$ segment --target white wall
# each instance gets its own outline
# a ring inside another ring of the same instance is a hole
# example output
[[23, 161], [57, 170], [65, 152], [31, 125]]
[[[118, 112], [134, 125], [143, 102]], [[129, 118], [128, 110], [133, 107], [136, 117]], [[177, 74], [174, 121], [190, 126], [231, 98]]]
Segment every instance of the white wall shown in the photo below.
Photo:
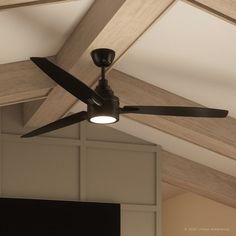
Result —
[[187, 236], [191, 235], [196, 236], [232, 236], [236, 235], [236, 211], [235, 209], [216, 202], [198, 195], [188, 192], [169, 199], [163, 202], [163, 220], [162, 218], [163, 226], [163, 236]]
[[80, 126], [76, 125], [48, 134], [44, 137], [28, 139], [22, 139], [18, 137], [27, 130], [22, 127], [21, 105], [17, 105], [2, 108], [1, 124], [0, 183], [1, 196], [52, 199], [75, 200], [109, 202], [117, 202], [122, 203], [122, 234], [125, 236], [149, 236], [160, 235], [160, 227], [158, 226], [160, 218], [159, 180], [158, 147], [144, 141], [110, 128], [103, 126], [96, 126], [84, 122]]

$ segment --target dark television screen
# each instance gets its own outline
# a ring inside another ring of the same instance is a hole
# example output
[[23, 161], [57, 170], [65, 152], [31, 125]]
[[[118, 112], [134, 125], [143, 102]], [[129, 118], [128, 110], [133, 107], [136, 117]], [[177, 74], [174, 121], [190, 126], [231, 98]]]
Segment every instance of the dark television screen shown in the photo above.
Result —
[[19, 235], [30, 236], [62, 236], [60, 235], [69, 236], [120, 236], [120, 204], [77, 202], [62, 201], [40, 200], [16, 199], [0, 198], [0, 210], [1, 214], [0, 227], [0, 236], [15, 236]]

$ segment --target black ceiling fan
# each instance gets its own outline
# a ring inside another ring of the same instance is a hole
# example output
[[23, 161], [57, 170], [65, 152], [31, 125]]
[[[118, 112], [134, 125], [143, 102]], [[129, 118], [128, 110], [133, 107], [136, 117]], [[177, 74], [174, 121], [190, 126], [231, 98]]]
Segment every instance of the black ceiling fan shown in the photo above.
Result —
[[101, 78], [95, 90], [93, 90], [81, 81], [51, 62], [47, 58], [32, 57], [31, 60], [45, 73], [58, 84], [80, 100], [87, 104], [87, 111], [82, 111], [58, 120], [21, 136], [22, 138], [32, 137], [58, 129], [86, 120], [93, 123], [100, 124], [110, 124], [119, 121], [119, 115], [129, 113], [144, 114], [157, 115], [174, 116], [195, 117], [199, 117], [222, 118], [227, 116], [228, 112], [227, 110], [214, 109], [210, 108], [194, 107], [172, 106], [125, 106], [121, 108], [119, 106], [119, 98], [115, 96], [112, 90], [108, 84], [108, 81], [105, 77], [105, 69], [111, 65], [115, 57], [115, 53], [113, 50], [105, 48], [99, 48], [101, 49], [96, 49], [91, 52], [91, 56], [95, 65], [101, 68]]

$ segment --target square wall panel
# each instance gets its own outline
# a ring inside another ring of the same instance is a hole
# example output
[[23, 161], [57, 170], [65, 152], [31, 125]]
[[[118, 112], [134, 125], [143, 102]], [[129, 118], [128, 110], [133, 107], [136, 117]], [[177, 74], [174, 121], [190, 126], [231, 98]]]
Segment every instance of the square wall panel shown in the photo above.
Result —
[[131, 211], [123, 211], [121, 217], [121, 235], [124, 236], [155, 236], [156, 234], [156, 220], [155, 213], [153, 212], [149, 212]]
[[78, 199], [79, 191], [79, 149], [76, 147], [66, 146], [23, 143], [9, 142], [3, 142], [2, 147], [3, 156], [2, 159], [2, 193], [4, 196], [15, 197], [37, 198], [50, 199], [60, 199], [69, 200]]
[[87, 199], [93, 201], [101, 201], [136, 204], [155, 204], [155, 196], [156, 172], [155, 165], [156, 167], [155, 153], [147, 152], [140, 152], [124, 150], [89, 148], [87, 151], [86, 189]]

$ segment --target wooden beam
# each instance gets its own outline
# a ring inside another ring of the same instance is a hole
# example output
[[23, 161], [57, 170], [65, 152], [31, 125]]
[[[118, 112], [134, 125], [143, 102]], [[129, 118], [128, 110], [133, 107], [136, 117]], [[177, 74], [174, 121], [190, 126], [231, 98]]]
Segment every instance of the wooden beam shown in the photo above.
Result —
[[175, 186], [166, 182], [162, 181], [161, 184], [161, 189], [162, 201], [169, 200], [167, 199], [173, 198], [179, 195], [186, 193], [187, 191], [182, 188]]
[[197, 7], [214, 15], [231, 23], [236, 23], [236, 1], [234, 0], [185, 0], [185, 2], [192, 4], [192, 5]]
[[24, 62], [19, 62], [0, 65], [0, 106], [3, 106], [18, 103], [40, 99], [45, 98], [53, 87], [56, 84], [46, 77], [32, 62], [28, 61], [22, 61]]
[[74, 0], [0, 0], [0, 10], [5, 9], [20, 7], [35, 5], [45, 4], [48, 3], [63, 2], [72, 1], [76, 1]]
[[[90, 53], [93, 48], [106, 47], [114, 49], [116, 52], [116, 62], [123, 54], [143, 33], [153, 22], [161, 16], [164, 11], [170, 7], [175, 0], [118, 0], [114, 1], [106, 0], [96, 0], [86, 15], [79, 24], [75, 31], [67, 41], [57, 56], [57, 63], [62, 67], [89, 85], [92, 85], [99, 76], [100, 72], [93, 64], [90, 57]], [[35, 112], [31, 112], [32, 116], [27, 119], [25, 126], [40, 126], [62, 117], [74, 104], [78, 100], [61, 88], [58, 85], [49, 95], [47, 99]], [[28, 105], [24, 108], [28, 110]]]
[[166, 151], [162, 151], [161, 159], [162, 181], [166, 182], [189, 191], [200, 195], [213, 200], [229, 206], [236, 208], [236, 177], [231, 176], [205, 166], [183, 158], [174, 154], [170, 153]]
[[[236, 160], [236, 134], [235, 130], [236, 124], [236, 120], [230, 117], [224, 118], [197, 118], [175, 117], [144, 115], [131, 114], [126, 116], [139, 122], [183, 139], [231, 158]], [[110, 85], [115, 92], [116, 96], [120, 97], [121, 103], [124, 105], [152, 105], [195, 106], [202, 106], [198, 104], [179, 96], [145, 82], [113, 69], [108, 75]]]

